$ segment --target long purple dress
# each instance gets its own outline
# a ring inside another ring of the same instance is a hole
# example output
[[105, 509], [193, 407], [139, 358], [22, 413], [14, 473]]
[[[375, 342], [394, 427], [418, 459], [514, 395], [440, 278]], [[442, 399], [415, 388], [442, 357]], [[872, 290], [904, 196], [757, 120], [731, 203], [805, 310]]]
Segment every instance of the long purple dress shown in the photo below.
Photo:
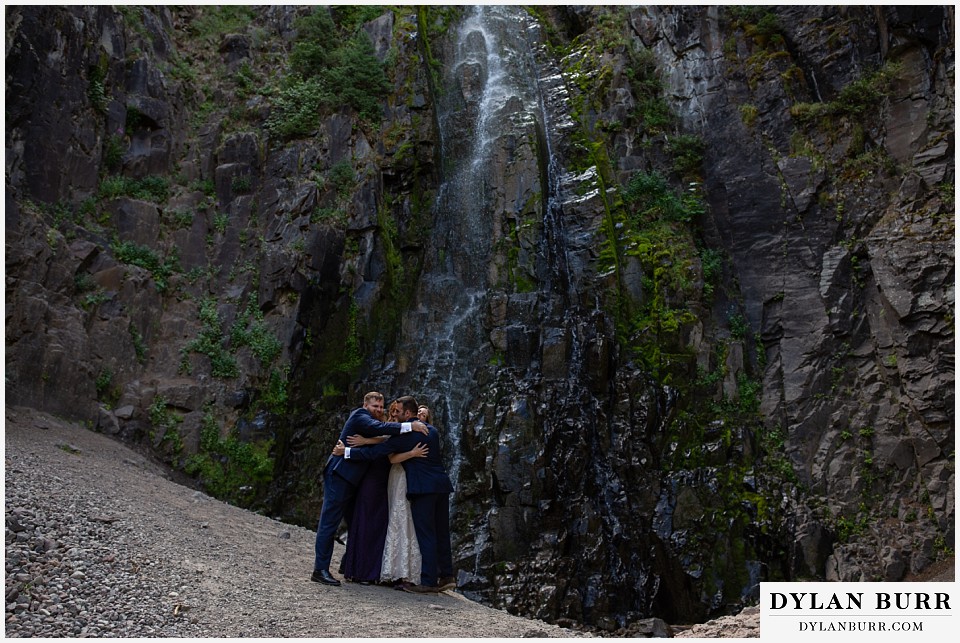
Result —
[[364, 581], [375, 582], [380, 580], [382, 559], [388, 522], [387, 484], [391, 465], [385, 456], [372, 462], [357, 491], [352, 519], [349, 526], [346, 549], [343, 561], [343, 574], [347, 579], [357, 582]]

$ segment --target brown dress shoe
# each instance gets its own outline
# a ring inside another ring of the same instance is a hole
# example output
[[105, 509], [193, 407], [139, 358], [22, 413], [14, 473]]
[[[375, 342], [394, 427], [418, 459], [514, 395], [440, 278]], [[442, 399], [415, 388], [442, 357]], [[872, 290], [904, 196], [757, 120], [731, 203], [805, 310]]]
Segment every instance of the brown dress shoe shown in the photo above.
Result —
[[435, 594], [439, 592], [439, 588], [435, 586], [429, 586], [416, 584], [403, 587], [403, 591], [419, 594]]
[[453, 576], [441, 577], [438, 584], [440, 590], [443, 591], [452, 589], [456, 589], [457, 585], [456, 580]]

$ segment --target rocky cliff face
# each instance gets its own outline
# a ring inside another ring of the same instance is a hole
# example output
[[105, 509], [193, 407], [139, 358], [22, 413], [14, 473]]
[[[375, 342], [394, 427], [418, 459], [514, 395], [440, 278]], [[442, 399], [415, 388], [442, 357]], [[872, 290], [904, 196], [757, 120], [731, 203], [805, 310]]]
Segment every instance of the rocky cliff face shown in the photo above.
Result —
[[[666, 67], [697, 71], [668, 74], [669, 95], [685, 125], [705, 137], [704, 179], [711, 215], [709, 239], [729, 252], [750, 329], [758, 334], [764, 355], [762, 412], [766, 429], [783, 431], [786, 453], [801, 485], [827, 501], [840, 528], [857, 532], [856, 543], [837, 543], [823, 570], [827, 578], [845, 580], [898, 580], [906, 570], [926, 566], [951, 535], [953, 462], [953, 227], [952, 64], [949, 59], [953, 13], [941, 8], [852, 8], [840, 12], [794, 8], [775, 11], [783, 40], [773, 47], [720, 12], [636, 12], [631, 19], [638, 35]], [[806, 573], [820, 573], [820, 566], [809, 564]]]
[[[7, 400], [87, 420], [91, 427], [145, 445], [222, 497], [312, 527], [318, 513], [317, 476], [345, 415], [368, 389], [415, 394], [434, 407], [457, 488], [453, 519], [460, 584], [469, 595], [516, 612], [616, 629], [646, 616], [698, 620], [749, 600], [760, 579], [900, 580], [954, 547], [953, 326], [953, 9], [947, 8], [706, 7], [550, 8], [533, 15], [515, 8], [334, 9], [329, 24], [311, 8], [17, 7], [7, 11]], [[387, 90], [361, 72], [385, 63]], [[374, 96], [379, 114], [371, 118], [364, 96]]]

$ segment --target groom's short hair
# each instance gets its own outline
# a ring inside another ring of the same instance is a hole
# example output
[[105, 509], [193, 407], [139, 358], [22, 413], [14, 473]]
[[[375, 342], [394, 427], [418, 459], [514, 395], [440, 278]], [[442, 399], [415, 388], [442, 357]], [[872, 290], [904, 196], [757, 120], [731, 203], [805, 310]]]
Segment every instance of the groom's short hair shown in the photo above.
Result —
[[415, 416], [417, 414], [418, 406], [417, 400], [412, 396], [407, 395], [399, 398], [396, 401], [400, 403], [401, 407], [405, 413], [408, 413], [407, 417]]
[[378, 392], [368, 392], [364, 397], [363, 402], [365, 407], [370, 401], [377, 400], [383, 400], [384, 396]]

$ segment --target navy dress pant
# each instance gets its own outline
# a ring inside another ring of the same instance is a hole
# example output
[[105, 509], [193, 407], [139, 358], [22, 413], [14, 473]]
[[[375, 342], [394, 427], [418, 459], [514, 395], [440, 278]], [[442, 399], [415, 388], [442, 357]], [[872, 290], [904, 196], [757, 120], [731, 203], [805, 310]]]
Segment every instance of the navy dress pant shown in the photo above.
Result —
[[333, 544], [341, 521], [345, 516], [349, 522], [351, 517], [356, 487], [340, 476], [328, 469], [324, 473], [324, 498], [316, 534], [314, 571], [329, 570], [333, 551]]
[[421, 585], [437, 586], [439, 577], [453, 576], [452, 553], [449, 526], [449, 494], [424, 494], [408, 495], [411, 505], [411, 512], [422, 558]]

